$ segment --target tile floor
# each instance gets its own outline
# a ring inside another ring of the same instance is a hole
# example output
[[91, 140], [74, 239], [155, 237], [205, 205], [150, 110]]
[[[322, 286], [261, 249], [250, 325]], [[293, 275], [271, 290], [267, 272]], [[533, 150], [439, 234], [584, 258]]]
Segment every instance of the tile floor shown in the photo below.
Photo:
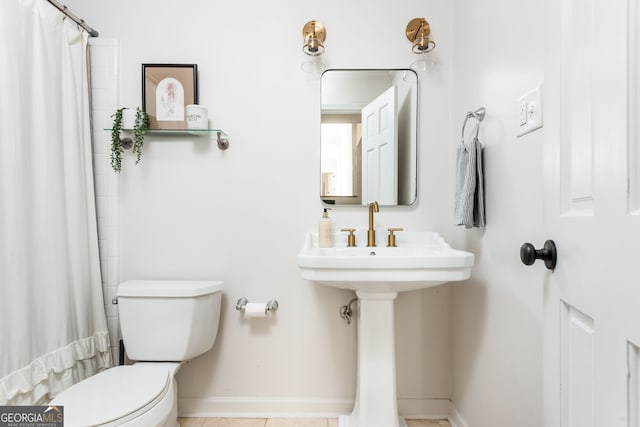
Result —
[[[179, 418], [180, 426], [183, 427], [338, 427], [337, 419], [333, 418], [304, 418], [300, 419], [282, 418], [184, 418]], [[451, 427], [448, 421], [444, 420], [407, 420], [408, 427]]]

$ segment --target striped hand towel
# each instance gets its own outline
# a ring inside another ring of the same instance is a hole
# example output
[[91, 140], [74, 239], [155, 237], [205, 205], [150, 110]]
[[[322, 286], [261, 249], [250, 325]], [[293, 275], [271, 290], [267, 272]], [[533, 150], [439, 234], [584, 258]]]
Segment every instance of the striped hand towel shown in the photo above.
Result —
[[484, 187], [482, 149], [482, 145], [476, 137], [473, 142], [469, 144], [461, 144], [457, 150], [456, 167], [456, 183], [455, 210], [454, 212], [456, 225], [463, 225], [467, 228], [485, 226]]

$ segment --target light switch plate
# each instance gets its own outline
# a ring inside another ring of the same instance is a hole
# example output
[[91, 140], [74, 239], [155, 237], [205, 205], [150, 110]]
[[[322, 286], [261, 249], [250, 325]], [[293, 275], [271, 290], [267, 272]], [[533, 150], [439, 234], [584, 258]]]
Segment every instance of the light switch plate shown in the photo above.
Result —
[[542, 86], [538, 86], [518, 99], [518, 104], [517, 104], [519, 112], [518, 116], [519, 120], [519, 125], [517, 131], [517, 136], [520, 137], [541, 127], [542, 127]]

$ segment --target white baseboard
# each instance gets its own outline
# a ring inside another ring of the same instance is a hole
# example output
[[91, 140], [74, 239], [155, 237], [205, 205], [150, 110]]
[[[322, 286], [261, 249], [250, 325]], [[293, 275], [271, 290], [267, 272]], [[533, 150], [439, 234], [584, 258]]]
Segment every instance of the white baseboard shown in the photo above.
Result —
[[471, 427], [457, 409], [453, 403], [450, 403], [449, 414], [448, 420], [452, 427]]
[[[268, 418], [306, 418], [313, 417], [330, 418], [351, 413], [355, 401], [351, 400], [313, 399], [288, 398], [236, 397], [215, 397], [213, 398], [179, 398], [178, 405], [179, 417], [196, 417], [245, 418], [249, 417]], [[445, 419], [450, 417], [452, 405], [448, 399], [398, 399], [398, 409], [401, 416], [411, 419]], [[451, 427], [467, 427], [464, 423]]]
[[447, 399], [398, 399], [398, 411], [401, 416], [406, 419], [447, 419], [451, 402]]
[[195, 417], [246, 418], [251, 417], [266, 418], [273, 417], [296, 418], [319, 417], [336, 417], [341, 414], [349, 413], [353, 407], [353, 400], [307, 399], [293, 398], [231, 397], [216, 397], [212, 398], [178, 398], [178, 412], [180, 417]]

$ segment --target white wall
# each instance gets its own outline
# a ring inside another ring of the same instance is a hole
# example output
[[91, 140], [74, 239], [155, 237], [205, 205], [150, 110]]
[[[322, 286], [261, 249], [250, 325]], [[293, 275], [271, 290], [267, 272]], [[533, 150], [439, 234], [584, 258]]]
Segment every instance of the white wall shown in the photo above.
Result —
[[543, 130], [519, 138], [515, 137], [518, 120], [517, 98], [543, 82], [543, 3], [520, 0], [490, 0], [484, 1], [458, 0], [454, 2], [453, 63], [453, 132], [457, 138], [466, 112], [484, 106], [488, 112], [479, 137], [485, 145], [486, 230], [456, 230], [453, 240], [454, 244], [476, 253], [476, 265], [468, 282], [455, 285], [453, 293], [453, 403], [469, 427], [499, 426], [538, 427], [542, 425], [542, 290], [544, 266], [525, 267], [519, 260], [519, 248], [522, 243], [530, 241], [539, 247], [546, 239], [543, 220], [542, 155]]
[[[527, 240], [539, 245], [546, 239], [542, 217], [542, 130], [516, 139], [517, 109], [515, 99], [543, 81], [541, 36], [542, 6], [534, 2], [504, 0], [439, 2], [432, 0], [326, 2], [312, 6], [291, 0], [276, 5], [197, 1], [175, 7], [175, 2], [142, 0], [136, 2], [67, 0], [68, 6], [100, 31], [102, 37], [120, 41], [120, 106], [140, 105], [140, 63], [198, 63], [201, 103], [208, 106], [212, 123], [230, 133], [231, 148], [223, 154], [211, 143], [182, 138], [147, 138], [142, 165], [134, 167], [129, 156], [119, 179], [119, 278], [208, 278], [225, 280], [226, 286], [221, 327], [215, 349], [193, 361], [179, 374], [182, 412], [333, 412], [347, 409], [355, 389], [355, 326], [346, 327], [336, 313], [353, 295], [301, 281], [294, 261], [304, 233], [315, 228], [322, 207], [319, 201], [319, 81], [299, 72], [302, 24], [317, 18], [327, 25], [326, 58], [330, 67], [402, 67], [414, 60], [403, 34], [408, 19], [424, 15], [432, 25], [439, 64], [420, 78], [421, 101], [418, 202], [415, 206], [381, 210], [377, 225], [439, 230], [456, 246], [475, 252], [477, 264], [470, 282], [400, 295], [397, 304], [398, 389], [404, 414], [433, 414], [440, 398], [453, 398], [458, 425], [471, 427], [498, 426], [540, 427], [541, 423], [541, 334], [542, 266], [524, 267], [517, 258], [520, 245]], [[485, 145], [487, 229], [467, 230], [451, 227], [453, 154], [465, 112], [480, 106], [488, 108], [480, 137]], [[272, 321], [253, 324], [242, 321], [233, 308], [240, 295], [259, 302], [276, 297], [282, 306]], [[331, 213], [339, 226], [367, 226], [363, 208], [337, 208]], [[266, 47], [250, 53], [252, 42], [264, 33]], [[362, 48], [362, 41], [373, 38], [375, 44]], [[374, 30], [369, 38], [362, 37], [370, 27]]]
[[[134, 107], [141, 104], [140, 63], [198, 63], [200, 103], [209, 107], [211, 123], [229, 133], [231, 146], [225, 153], [218, 150], [215, 143], [187, 137], [146, 137], [142, 163], [136, 167], [128, 154], [119, 179], [119, 279], [152, 278], [219, 279], [226, 281], [221, 325], [215, 349], [186, 365], [179, 375], [182, 414], [210, 413], [335, 412], [348, 410], [355, 393], [355, 324], [347, 327], [338, 316], [338, 308], [352, 299], [353, 293], [319, 286], [301, 279], [295, 261], [305, 232], [316, 229], [322, 206], [319, 199], [319, 81], [300, 72], [303, 24], [311, 19], [319, 19], [327, 26], [326, 59], [330, 68], [395, 68], [408, 66], [415, 58], [403, 33], [409, 19], [426, 15], [438, 44], [439, 65], [421, 77], [421, 104], [418, 202], [411, 207], [383, 208], [377, 217], [378, 228], [401, 226], [408, 230], [438, 230], [449, 238], [453, 205], [450, 196], [451, 126], [451, 7], [449, 2], [414, 0], [328, 1], [315, 4], [286, 0], [274, 4], [262, 2], [176, 1], [68, 0], [65, 4], [99, 31], [101, 37], [119, 40], [119, 105]], [[443, 408], [439, 403], [451, 396], [451, 287], [446, 286], [399, 296], [397, 304], [398, 391], [404, 415], [428, 415]], [[254, 302], [277, 298], [281, 307], [272, 320], [245, 322], [234, 308], [236, 300], [244, 295]], [[365, 208], [336, 208], [332, 213], [338, 227], [368, 225]]]

